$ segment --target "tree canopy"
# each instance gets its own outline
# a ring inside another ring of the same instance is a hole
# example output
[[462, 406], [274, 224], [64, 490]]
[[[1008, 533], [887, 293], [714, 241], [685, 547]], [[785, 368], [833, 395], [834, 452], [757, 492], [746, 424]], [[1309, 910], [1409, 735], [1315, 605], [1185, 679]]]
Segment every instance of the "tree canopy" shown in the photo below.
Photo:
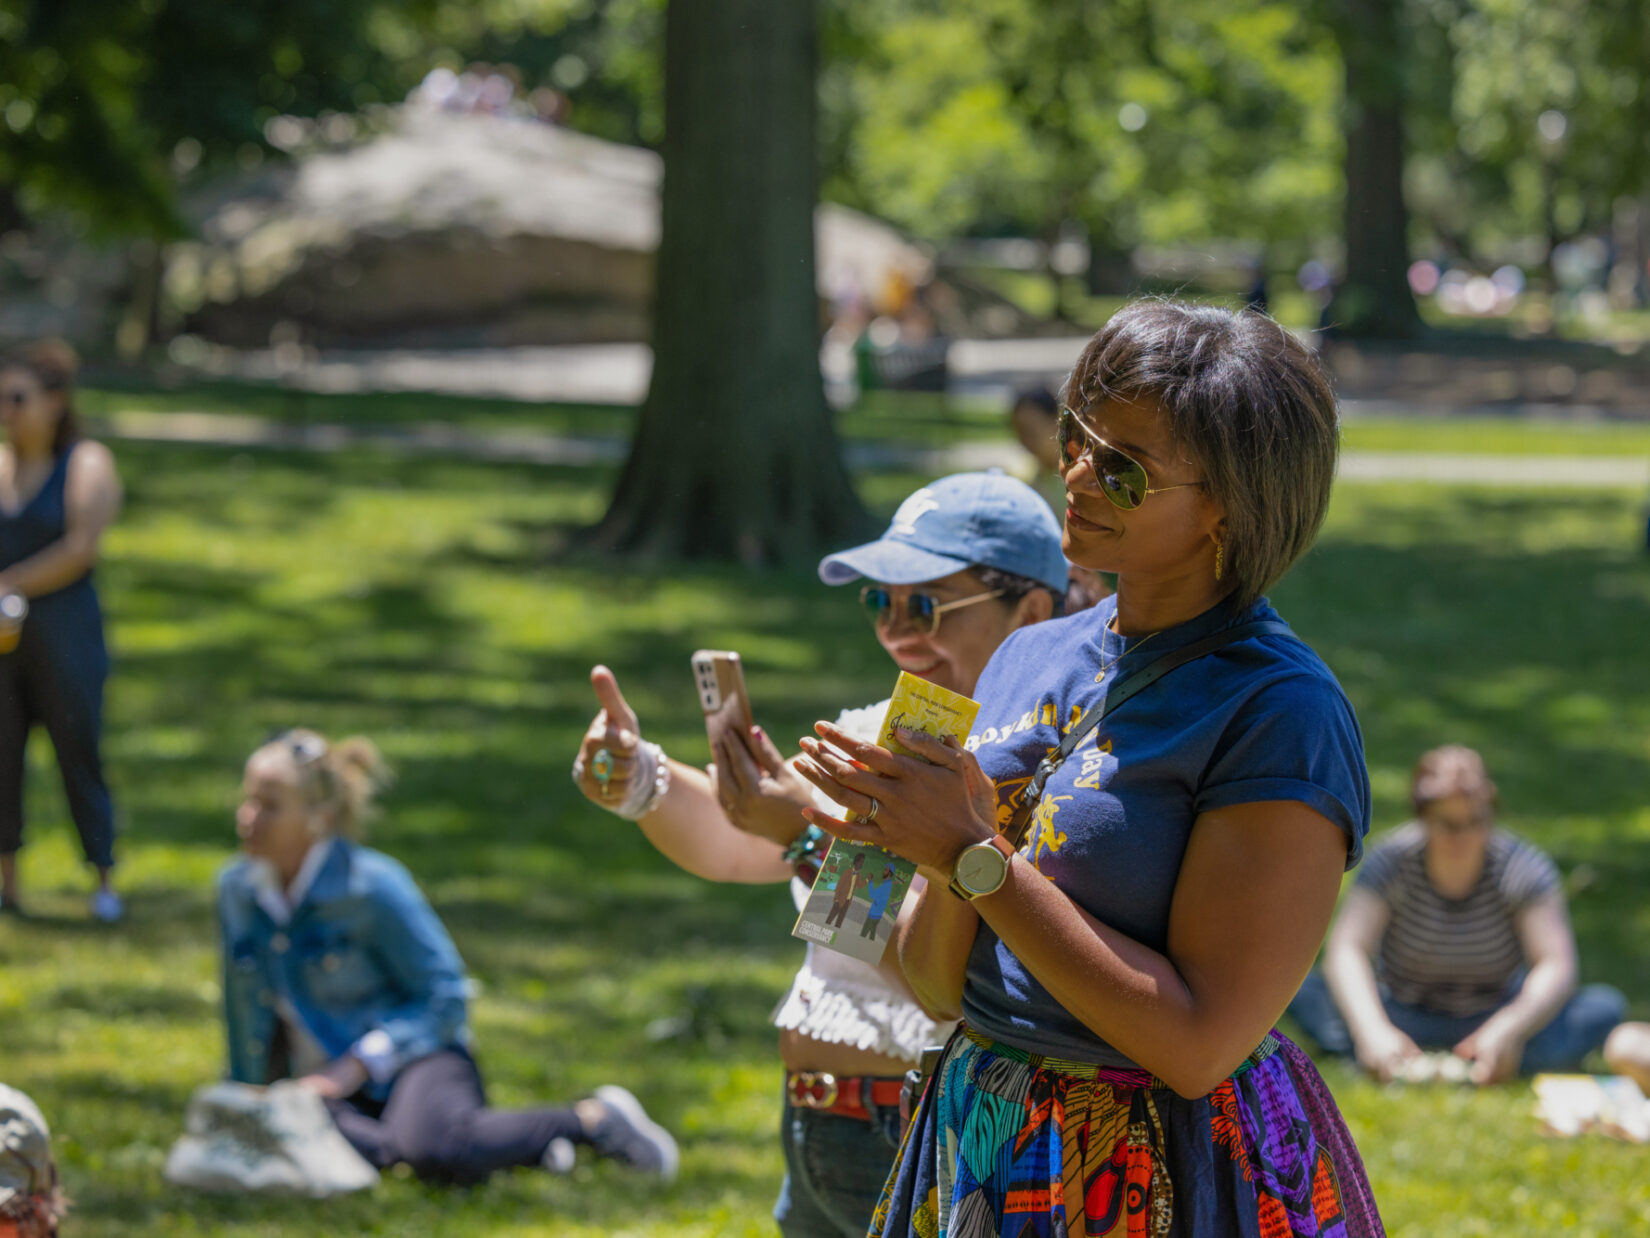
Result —
[[[1352, 0], [1123, 0], [1103, 5], [1087, 0], [824, 0], [819, 84], [821, 169], [825, 195], [868, 209], [927, 237], [1016, 234], [1050, 238], [1075, 225], [1102, 251], [1227, 239], [1263, 246], [1287, 261], [1341, 241], [1347, 146], [1363, 104], [1347, 97], [1346, 47], [1357, 46], [1377, 80], [1390, 82], [1399, 119], [1409, 248], [1489, 264], [1532, 237], [1549, 244], [1608, 225], [1618, 199], [1650, 197], [1650, 17], [1645, 0], [1395, 0], [1375, 6], [1390, 14], [1397, 36], [1386, 49], [1339, 41]], [[663, 139], [663, 0], [153, 0], [0, 0], [0, 223], [61, 210], [110, 231], [162, 236], [177, 229], [176, 188], [189, 177], [273, 155], [268, 126], [280, 114], [350, 113], [400, 99], [431, 67], [481, 61], [513, 64], [527, 87], [549, 86], [572, 99], [571, 124], [603, 137], [657, 146]]]

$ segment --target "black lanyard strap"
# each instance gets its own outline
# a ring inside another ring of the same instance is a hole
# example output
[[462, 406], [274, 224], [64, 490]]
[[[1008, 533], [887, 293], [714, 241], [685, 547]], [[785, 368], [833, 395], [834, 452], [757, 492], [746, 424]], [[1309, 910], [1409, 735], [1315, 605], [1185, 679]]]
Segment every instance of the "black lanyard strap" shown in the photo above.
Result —
[[1099, 705], [1072, 728], [1057, 748], [1040, 761], [1003, 834], [1016, 850], [1022, 845], [1047, 781], [1107, 714], [1175, 669], [1232, 643], [1263, 635], [1291, 635], [1288, 624], [1275, 620], [1256, 620], [1228, 628], [1186, 646], [1163, 654], [1122, 680], [1113, 682]]

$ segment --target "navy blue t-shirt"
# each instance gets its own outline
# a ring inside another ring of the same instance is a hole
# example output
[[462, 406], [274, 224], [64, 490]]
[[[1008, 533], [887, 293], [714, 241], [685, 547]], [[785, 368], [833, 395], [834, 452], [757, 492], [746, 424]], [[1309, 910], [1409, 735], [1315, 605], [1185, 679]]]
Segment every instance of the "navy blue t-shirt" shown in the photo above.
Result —
[[[1310, 648], [1293, 635], [1263, 635], [1231, 644], [1173, 670], [1107, 715], [1048, 781], [1021, 853], [1089, 915], [1161, 953], [1166, 950], [1171, 902], [1191, 828], [1200, 812], [1238, 804], [1286, 799], [1306, 804], [1347, 832], [1348, 869], [1359, 861], [1369, 824], [1370, 796], [1361, 735], [1352, 707], [1331, 672]], [[1000, 824], [1006, 824], [1037, 764], [1087, 712], [1099, 706], [1109, 685], [1170, 651], [1238, 623], [1279, 617], [1264, 599], [1240, 611], [1226, 602], [1174, 629], [1126, 640], [1107, 629], [1116, 601], [1108, 598], [1092, 610], [1018, 630], [999, 648], [980, 678], [975, 694], [982, 706], [967, 745], [998, 786]], [[1064, 1010], [983, 921], [969, 958], [963, 1000], [964, 1018], [977, 1031], [1034, 1053], [1119, 1066], [1135, 1065]]]

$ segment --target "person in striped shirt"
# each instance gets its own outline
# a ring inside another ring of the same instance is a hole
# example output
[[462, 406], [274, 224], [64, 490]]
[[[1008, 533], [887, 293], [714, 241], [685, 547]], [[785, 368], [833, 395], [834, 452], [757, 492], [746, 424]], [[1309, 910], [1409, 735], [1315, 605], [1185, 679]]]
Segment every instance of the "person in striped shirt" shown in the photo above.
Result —
[[1606, 985], [1577, 986], [1577, 953], [1558, 869], [1549, 855], [1495, 824], [1496, 789], [1478, 752], [1455, 744], [1424, 753], [1415, 767], [1411, 791], [1415, 817], [1371, 848], [1330, 932], [1321, 971], [1313, 971], [1288, 1009], [1299, 1025], [1329, 1054], [1353, 1054], [1359, 1064], [1385, 1082], [1425, 1051], [1446, 1050], [1467, 1061], [1472, 1082], [1482, 1085], [1543, 1071], [1572, 1070], [1620, 1024], [1627, 1004], [1621, 993]]

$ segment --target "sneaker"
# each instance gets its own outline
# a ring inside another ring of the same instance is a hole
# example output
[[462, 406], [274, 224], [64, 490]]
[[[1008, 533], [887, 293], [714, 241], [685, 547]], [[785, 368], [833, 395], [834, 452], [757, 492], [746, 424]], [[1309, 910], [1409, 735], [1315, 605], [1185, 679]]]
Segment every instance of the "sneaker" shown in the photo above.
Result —
[[27, 918], [23, 905], [14, 899], [10, 900], [0, 897], [0, 915], [7, 915], [19, 919]]
[[112, 889], [100, 889], [94, 894], [91, 904], [92, 915], [100, 922], [108, 924], [117, 923], [122, 917], [124, 912], [123, 901]]
[[564, 1174], [572, 1172], [576, 1159], [575, 1147], [572, 1141], [563, 1137], [558, 1137], [550, 1141], [541, 1159], [542, 1167], [551, 1173]]
[[627, 1090], [616, 1085], [606, 1085], [595, 1089], [594, 1098], [605, 1106], [606, 1112], [590, 1131], [590, 1140], [598, 1155], [617, 1160], [635, 1169], [658, 1175], [666, 1181], [674, 1180], [678, 1168], [679, 1154], [676, 1142], [666, 1130], [651, 1120], [636, 1097]]

